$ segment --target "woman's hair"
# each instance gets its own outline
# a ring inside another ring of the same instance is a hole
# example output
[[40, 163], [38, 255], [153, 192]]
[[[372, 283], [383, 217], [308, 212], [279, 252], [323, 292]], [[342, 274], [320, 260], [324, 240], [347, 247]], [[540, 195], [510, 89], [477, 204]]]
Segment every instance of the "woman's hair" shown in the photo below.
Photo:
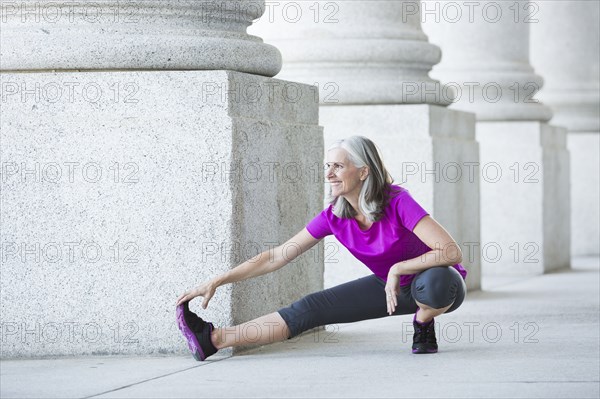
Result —
[[[364, 181], [359, 195], [358, 204], [360, 211], [372, 222], [380, 220], [383, 214], [383, 210], [387, 206], [390, 195], [390, 186], [394, 180], [387, 171], [383, 163], [376, 145], [369, 139], [363, 136], [353, 136], [340, 140], [334, 143], [328, 150], [339, 148], [344, 149], [348, 154], [349, 161], [359, 168], [369, 166], [369, 173], [367, 177]], [[356, 214], [356, 212], [345, 198], [341, 197], [332, 197], [330, 190], [328, 199], [333, 206], [333, 212], [337, 217], [344, 218], [353, 218]]]

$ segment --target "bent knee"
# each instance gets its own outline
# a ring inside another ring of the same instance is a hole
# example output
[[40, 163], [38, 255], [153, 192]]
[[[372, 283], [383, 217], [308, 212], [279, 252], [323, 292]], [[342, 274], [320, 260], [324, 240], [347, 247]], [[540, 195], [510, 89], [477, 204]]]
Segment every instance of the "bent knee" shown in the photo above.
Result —
[[411, 285], [413, 297], [416, 301], [426, 305], [434, 309], [441, 309], [452, 305], [461, 294], [463, 287], [462, 276], [452, 267], [435, 267], [426, 270], [415, 277]]

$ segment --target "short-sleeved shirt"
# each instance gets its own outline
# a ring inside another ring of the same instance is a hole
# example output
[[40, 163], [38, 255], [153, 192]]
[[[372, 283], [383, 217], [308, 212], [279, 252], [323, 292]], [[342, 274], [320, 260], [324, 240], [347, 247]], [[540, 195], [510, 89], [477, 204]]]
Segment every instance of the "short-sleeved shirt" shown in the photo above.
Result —
[[[391, 197], [382, 217], [379, 221], [374, 222], [368, 230], [361, 230], [355, 218], [344, 219], [333, 215], [333, 204], [325, 209], [306, 225], [308, 231], [314, 238], [320, 239], [331, 234], [358, 259], [368, 267], [373, 273], [386, 281], [390, 268], [396, 263], [418, 257], [432, 250], [413, 233], [413, 229], [422, 218], [428, 214], [412, 197], [407, 189], [392, 184]], [[409, 285], [416, 275], [400, 275], [400, 286]], [[467, 272], [460, 263], [452, 266], [466, 279]]]

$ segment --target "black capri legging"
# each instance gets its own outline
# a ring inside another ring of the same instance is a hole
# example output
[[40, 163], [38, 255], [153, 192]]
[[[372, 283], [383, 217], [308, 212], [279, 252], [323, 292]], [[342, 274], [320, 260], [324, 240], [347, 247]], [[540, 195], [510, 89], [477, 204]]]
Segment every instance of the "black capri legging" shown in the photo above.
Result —
[[[374, 274], [308, 295], [278, 311], [290, 330], [290, 335], [287, 339], [292, 338], [309, 329], [326, 324], [347, 323], [390, 316], [387, 312], [387, 306], [384, 280]], [[418, 274], [409, 285], [401, 287], [397, 300], [398, 305], [392, 316], [414, 313], [418, 308], [416, 301], [436, 309], [443, 308], [453, 304], [445, 313], [451, 312], [458, 308], [462, 303], [466, 294], [466, 285], [461, 275], [452, 267], [432, 267]]]

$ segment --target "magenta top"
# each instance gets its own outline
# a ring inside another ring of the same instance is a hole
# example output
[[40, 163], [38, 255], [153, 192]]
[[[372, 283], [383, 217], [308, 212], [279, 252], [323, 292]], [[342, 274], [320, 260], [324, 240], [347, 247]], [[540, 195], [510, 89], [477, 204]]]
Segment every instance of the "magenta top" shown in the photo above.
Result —
[[[385, 209], [383, 217], [366, 230], [361, 230], [357, 221], [353, 218], [347, 219], [339, 218], [333, 214], [333, 205], [331, 205], [315, 217], [306, 227], [310, 234], [317, 239], [333, 234], [339, 242], [351, 252], [356, 258], [362, 262], [376, 275], [386, 281], [389, 270], [396, 263], [418, 257], [432, 250], [413, 233], [413, 229], [422, 218], [428, 214], [412, 197], [408, 190], [392, 184], [392, 194], [388, 205]], [[409, 285], [416, 275], [400, 275], [400, 286]], [[452, 266], [466, 279], [467, 272], [460, 263]]]

